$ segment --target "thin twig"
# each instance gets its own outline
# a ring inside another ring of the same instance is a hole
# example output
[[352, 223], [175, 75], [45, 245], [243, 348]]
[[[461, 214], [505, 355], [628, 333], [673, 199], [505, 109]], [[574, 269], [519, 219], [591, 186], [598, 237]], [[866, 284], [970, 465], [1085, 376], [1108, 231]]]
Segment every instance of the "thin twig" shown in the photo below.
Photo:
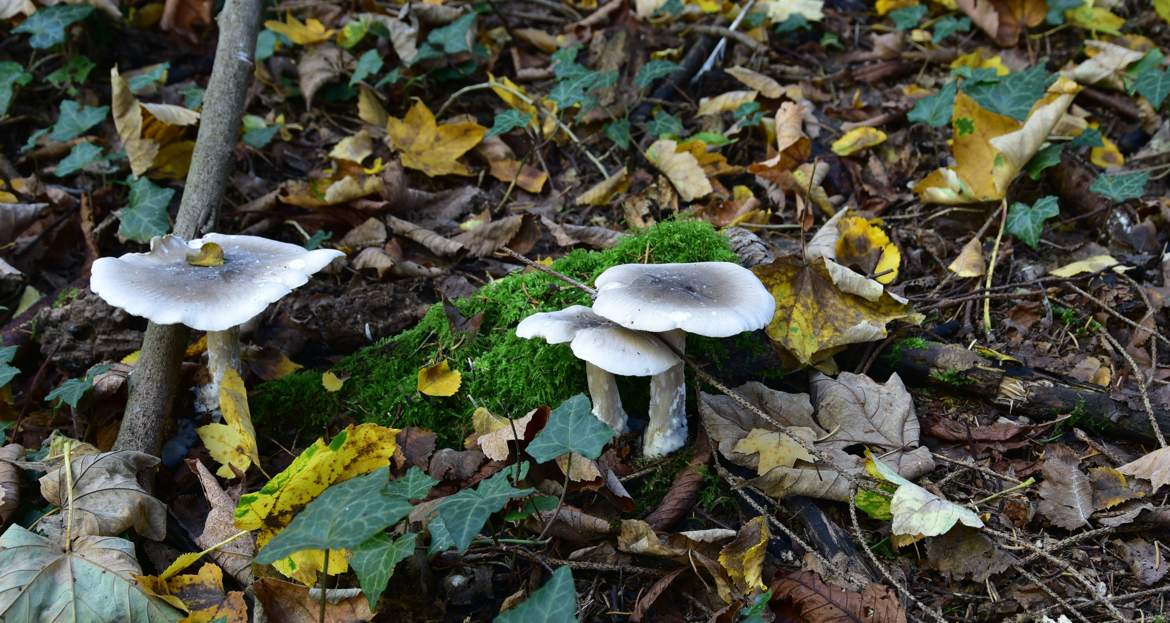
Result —
[[[991, 288], [993, 281], [994, 272], [998, 262], [1001, 243], [1006, 224], [1007, 207], [1006, 198], [1001, 203], [1000, 214], [1000, 222], [992, 252], [987, 272], [985, 288]], [[992, 327], [990, 309], [990, 296], [985, 296], [983, 302], [983, 315], [984, 331], [989, 340], [992, 334]]]
[[1106, 341], [1110, 347], [1120, 355], [1133, 370], [1142, 401], [1143, 407], [1146, 412], [1149, 424], [1160, 447], [1164, 448], [1168, 445], [1158, 423], [1149, 398], [1146, 382], [1143, 373], [1131, 356], [1108, 332], [1105, 328], [1101, 327], [1097, 333]]
[[1096, 305], [1108, 314], [1137, 330], [1149, 333], [1151, 336], [1167, 345], [1170, 345], [1170, 340], [1157, 331], [1148, 327], [1142, 325], [1128, 318], [1111, 308], [1110, 306], [1074, 284], [1068, 282], [1067, 286], [1075, 292]]

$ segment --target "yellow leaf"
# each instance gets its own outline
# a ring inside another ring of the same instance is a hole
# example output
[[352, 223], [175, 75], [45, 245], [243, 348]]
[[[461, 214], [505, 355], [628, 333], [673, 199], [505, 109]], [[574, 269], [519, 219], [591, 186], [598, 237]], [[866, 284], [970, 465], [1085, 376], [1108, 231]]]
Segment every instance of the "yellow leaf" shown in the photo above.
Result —
[[1067, 19], [1072, 24], [1095, 33], [1104, 33], [1117, 36], [1121, 34], [1120, 29], [1126, 23], [1123, 18], [1112, 13], [1108, 8], [1100, 6], [1093, 6], [1091, 2], [1087, 4], [1066, 12]]
[[577, 197], [576, 205], [604, 206], [609, 204], [616, 196], [627, 191], [629, 187], [629, 178], [627, 169], [624, 167], [612, 175], [598, 183]]
[[824, 0], [769, 0], [764, 6], [770, 21], [776, 25], [784, 22], [794, 15], [800, 15], [810, 22], [818, 22], [824, 19], [823, 8]]
[[919, 4], [921, 0], [876, 0], [875, 9], [879, 16], [883, 16], [894, 10], [913, 6]]
[[974, 69], [981, 68], [990, 68], [995, 69], [997, 75], [1002, 76], [1009, 74], [1010, 70], [1004, 64], [1000, 55], [989, 56], [989, 53], [985, 49], [981, 48], [967, 54], [961, 55], [951, 62], [950, 68], [955, 69], [961, 67], [969, 67]]
[[[524, 439], [529, 424], [537, 412], [537, 409], [516, 420], [512, 420], [487, 413], [485, 408], [485, 414], [481, 414], [478, 424], [473, 423], [478, 435], [468, 439], [472, 444], [464, 444], [469, 448], [478, 446], [489, 459], [497, 461], [506, 461], [510, 455], [509, 443]], [[479, 427], [484, 427], [489, 430], [481, 431]]]
[[418, 373], [417, 390], [425, 395], [441, 397], [451, 396], [458, 392], [461, 382], [461, 372], [450, 370], [448, 360], [443, 360], [442, 362], [420, 369]]
[[234, 467], [243, 475], [252, 464], [259, 466], [259, 459], [255, 433], [250, 417], [245, 386], [238, 372], [229, 368], [224, 373], [220, 382], [219, 393], [220, 407], [225, 423], [213, 423], [198, 428], [197, 432], [212, 456], [221, 466], [215, 473], [222, 478], [236, 478]]
[[982, 252], [982, 244], [978, 237], [974, 237], [964, 245], [958, 257], [948, 266], [948, 270], [963, 278], [976, 277], [984, 275], [986, 271], [986, 264]]
[[361, 165], [363, 160], [371, 155], [373, 151], [372, 139], [367, 131], [363, 129], [351, 136], [345, 137], [334, 146], [329, 155], [331, 159], [353, 162]]
[[323, 387], [326, 391], [331, 393], [339, 391], [343, 386], [347, 379], [339, 377], [338, 375], [331, 371], [327, 371], [322, 374], [322, 383]]
[[137, 350], [122, 358], [119, 363], [132, 366], [137, 363], [141, 355], [141, 350]]
[[515, 180], [516, 186], [530, 193], [537, 194], [541, 192], [548, 177], [545, 172], [511, 158], [492, 160], [489, 164], [491, 175], [499, 181], [510, 184]]
[[758, 94], [755, 90], [738, 90], [724, 93], [715, 97], [705, 97], [700, 100], [697, 116], [716, 115], [726, 112], [733, 112], [746, 102], [755, 101]]
[[859, 268], [859, 274], [872, 275], [875, 280], [884, 285], [890, 284], [897, 278], [901, 257], [900, 251], [881, 227], [860, 216], [845, 216], [838, 223], [839, 237], [836, 244], [836, 260], [842, 265]]
[[847, 156], [880, 144], [886, 140], [887, 136], [883, 131], [870, 127], [858, 127], [848, 132], [832, 143], [831, 150], [839, 156]]
[[669, 179], [684, 201], [691, 201], [709, 194], [714, 190], [696, 158], [689, 152], [677, 152], [677, 142], [667, 139], [658, 139], [646, 151], [646, 158]]
[[360, 119], [365, 122], [380, 128], [384, 128], [387, 124], [389, 116], [379, 99], [372, 89], [365, 85], [361, 85], [359, 90], [358, 107], [358, 114]]
[[750, 88], [758, 92], [766, 98], [772, 99], [776, 99], [782, 96], [784, 92], [783, 87], [774, 79], [765, 75], [744, 67], [737, 66], [725, 70], [725, 71]]
[[1165, 21], [1170, 22], [1170, 0], [1154, 0], [1153, 4], [1155, 12]]
[[116, 129], [130, 163], [132, 173], [136, 176], [141, 176], [154, 167], [162, 168], [162, 176], [178, 179], [184, 177], [189, 163], [193, 142], [182, 140], [188, 129], [198, 121], [199, 113], [179, 106], [140, 103], [130, 90], [128, 83], [118, 72], [118, 68], [111, 67], [111, 107]]
[[300, 45], [309, 45], [323, 42], [329, 39], [336, 32], [332, 30], [327, 30], [321, 22], [313, 17], [302, 22], [290, 14], [286, 14], [285, 22], [270, 20], [264, 22], [265, 28], [288, 37], [294, 43]]
[[725, 157], [717, 151], [710, 150], [705, 142], [699, 139], [690, 139], [677, 145], [676, 152], [688, 152], [693, 155], [705, 174], [710, 178], [722, 175], [742, 173], [742, 167], [733, 166], [729, 164]]
[[[329, 444], [321, 438], [301, 453], [287, 468], [275, 476], [258, 491], [242, 495], [235, 511], [236, 528], [257, 531], [257, 549], [261, 548], [302, 509], [328, 487], [387, 465], [395, 450], [397, 430], [368, 423], [349, 427], [336, 435]], [[313, 584], [324, 560], [322, 551], [303, 551], [273, 565], [278, 571], [307, 585]], [[335, 575], [347, 571], [347, 553], [343, 551], [330, 552], [329, 575]]]
[[388, 137], [393, 147], [399, 151], [403, 166], [421, 171], [431, 177], [449, 174], [472, 176], [471, 170], [457, 159], [482, 140], [488, 130], [477, 123], [468, 121], [438, 125], [432, 113], [423, 102], [417, 101], [402, 119], [389, 117], [387, 127]]
[[1116, 144], [1107, 137], [1103, 136], [1101, 138], [1103, 144], [1099, 147], [1092, 147], [1090, 151], [1090, 161], [1095, 165], [1104, 169], [1109, 169], [1118, 168], [1124, 165], [1125, 159]]
[[[757, 473], [762, 476], [776, 467], [792, 467], [798, 460], [812, 463], [816, 460], [803, 446], [787, 435], [783, 435], [779, 432], [762, 429], [753, 429], [735, 444], [733, 451], [742, 454], [759, 454]], [[811, 445], [815, 438], [815, 432], [809, 427], [790, 427], [787, 432], [806, 441]]]
[[180, 623], [209, 623], [214, 620], [226, 621], [226, 623], [246, 623], [249, 619], [242, 591], [226, 592], [223, 586], [222, 570], [213, 563], [205, 563], [196, 574], [175, 576], [163, 574], [157, 577], [151, 576], [135, 576], [136, 583], [148, 594], [152, 595], [190, 614]]
[[157, 578], [164, 580], [173, 577], [201, 558], [203, 554], [202, 552], [191, 552], [179, 555], [172, 564], [167, 567]]
[[1116, 272], [1123, 272], [1129, 268], [1123, 266], [1115, 259], [1111, 256], [1107, 255], [1095, 255], [1082, 260], [1074, 262], [1050, 271], [1051, 276], [1063, 278], [1067, 278], [1085, 273], [1095, 273], [1111, 268]]
[[[719, 555], [719, 562], [740, 592], [746, 596], [754, 592], [767, 590], [767, 586], [762, 580], [763, 563], [770, 536], [765, 516], [761, 515], [750, 520], [741, 527], [734, 540], [722, 548]], [[730, 602], [733, 596], [720, 594], [724, 601]]]
[[361, 176], [344, 174], [339, 171], [334, 173], [341, 176], [336, 179], [326, 179], [310, 181], [293, 180], [285, 183], [280, 198], [284, 203], [307, 208], [319, 208], [343, 203], [381, 192], [383, 186], [381, 177], [372, 175]]

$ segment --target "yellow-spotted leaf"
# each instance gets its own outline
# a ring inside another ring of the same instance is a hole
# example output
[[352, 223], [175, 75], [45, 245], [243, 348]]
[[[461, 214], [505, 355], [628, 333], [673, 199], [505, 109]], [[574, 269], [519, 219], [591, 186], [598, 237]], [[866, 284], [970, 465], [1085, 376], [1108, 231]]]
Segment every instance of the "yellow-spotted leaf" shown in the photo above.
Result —
[[300, 45], [310, 45], [324, 42], [334, 35], [335, 31], [330, 29], [326, 29], [320, 21], [312, 17], [303, 22], [287, 13], [284, 21], [269, 20], [264, 22], [265, 28], [285, 36], [294, 43]]
[[[328, 487], [387, 465], [395, 450], [398, 430], [368, 423], [349, 427], [339, 433], [328, 443], [321, 438], [305, 450], [284, 470], [276, 475], [258, 491], [242, 495], [235, 510], [235, 524], [237, 528], [257, 531], [257, 549], [261, 548], [287, 525], [296, 514]], [[313, 585], [324, 562], [324, 551], [305, 550], [273, 564], [283, 574], [307, 585]], [[346, 551], [330, 552], [328, 571], [330, 575], [344, 573], [348, 568]]]
[[209, 622], [218, 620], [227, 623], [247, 623], [249, 619], [246, 604], [243, 598], [243, 593], [238, 591], [226, 592], [223, 585], [222, 570], [213, 563], [205, 563], [196, 574], [182, 575], [136, 576], [135, 580], [144, 592], [153, 595], [190, 615], [182, 621], [197, 622]]
[[463, 121], [438, 125], [433, 114], [425, 104], [418, 100], [411, 108], [403, 119], [388, 117], [387, 132], [390, 143], [399, 152], [403, 166], [421, 171], [431, 177], [450, 174], [470, 176], [472, 172], [468, 166], [457, 159], [477, 145], [487, 133], [488, 129], [472, 121]]
[[710, 194], [713, 189], [698, 160], [688, 151], [679, 152], [677, 142], [666, 139], [659, 139], [649, 146], [646, 152], [647, 159], [668, 178], [683, 200], [688, 202]]
[[896, 280], [901, 259], [901, 255], [898, 248], [889, 238], [886, 232], [878, 225], [858, 216], [846, 216], [838, 221], [837, 226], [840, 233], [836, 245], [836, 261], [842, 265], [854, 268], [861, 274], [871, 277], [883, 285], [888, 285]]
[[1101, 138], [1103, 144], [1099, 147], [1092, 147], [1090, 150], [1090, 161], [1095, 165], [1104, 169], [1113, 169], [1122, 167], [1125, 163], [1125, 158], [1115, 143], [1107, 137], [1103, 136]]
[[212, 456], [221, 466], [215, 474], [224, 478], [235, 478], [237, 470], [242, 476], [252, 464], [260, 465], [254, 427], [251, 421], [244, 382], [237, 371], [229, 368], [224, 373], [219, 385], [219, 401], [224, 423], [213, 423], [198, 428], [197, 432]]
[[344, 384], [347, 379], [340, 377], [335, 373], [331, 371], [327, 371], [322, 374], [322, 384], [324, 389], [328, 392], [333, 393], [341, 390]]
[[848, 132], [832, 143], [831, 150], [839, 156], [848, 156], [880, 144], [887, 140], [887, 135], [883, 131], [870, 127], [858, 127]]
[[448, 361], [444, 360], [436, 364], [419, 369], [418, 375], [417, 390], [427, 396], [448, 397], [457, 393], [461, 384], [461, 372], [450, 369]]
[[[736, 589], [743, 595], [749, 595], [754, 592], [768, 590], [762, 579], [763, 563], [770, 536], [765, 516], [760, 515], [750, 520], [742, 526], [733, 540], [721, 549], [719, 556], [719, 563], [727, 573]], [[733, 596], [720, 594], [724, 600], [730, 602]]]

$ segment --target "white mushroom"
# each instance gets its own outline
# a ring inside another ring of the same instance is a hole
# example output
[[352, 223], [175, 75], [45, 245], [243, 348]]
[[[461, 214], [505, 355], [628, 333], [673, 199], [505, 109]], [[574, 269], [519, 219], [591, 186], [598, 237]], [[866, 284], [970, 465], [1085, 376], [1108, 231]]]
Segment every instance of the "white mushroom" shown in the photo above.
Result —
[[576, 305], [557, 312], [538, 313], [524, 319], [516, 328], [517, 337], [528, 339], [539, 337], [552, 344], [568, 342], [575, 356], [586, 362], [586, 375], [595, 416], [619, 434], [627, 431], [627, 416], [621, 404], [614, 375], [631, 376], [645, 376], [660, 375], [680, 363], [678, 357], [655, 336], [626, 329], [596, 314], [586, 306]]
[[[598, 292], [592, 311], [628, 329], [658, 333], [682, 353], [685, 347], [685, 332], [710, 337], [727, 337], [765, 327], [772, 319], [775, 309], [775, 300], [766, 288], [750, 270], [730, 262], [702, 262], [685, 264], [631, 264], [615, 266], [605, 271], [595, 280]], [[643, 453], [647, 456], [660, 456], [672, 452], [685, 444], [687, 434], [684, 366], [681, 362], [651, 379], [650, 420], [643, 441]]]
[[213, 234], [189, 242], [173, 235], [153, 238], [149, 252], [102, 258], [93, 262], [90, 282], [92, 290], [108, 303], [133, 315], [144, 317], [157, 324], [183, 324], [195, 330], [206, 331], [209, 366], [212, 378], [210, 397], [213, 409], [218, 397], [218, 385], [227, 367], [239, 369], [239, 326], [260, 313], [269, 305], [308, 281], [309, 277], [343, 254], [335, 250], [307, 250], [300, 246], [253, 236]]

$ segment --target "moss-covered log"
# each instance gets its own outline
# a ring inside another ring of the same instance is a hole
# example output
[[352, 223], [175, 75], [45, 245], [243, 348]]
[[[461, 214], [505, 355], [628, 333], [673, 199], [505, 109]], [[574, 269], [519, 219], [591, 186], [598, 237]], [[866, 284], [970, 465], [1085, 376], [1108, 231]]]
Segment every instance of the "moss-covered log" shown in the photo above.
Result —
[[[542, 272], [522, 271], [488, 284], [471, 297], [453, 302], [465, 318], [484, 315], [477, 334], [453, 333], [442, 305], [435, 304], [415, 327], [354, 353], [333, 369], [338, 376], [349, 377], [340, 391], [328, 394], [321, 387], [321, 371], [304, 371], [256, 387], [250, 397], [255, 421], [261, 426], [266, 422], [298, 422], [318, 428], [339, 415], [396, 426], [420, 426], [438, 432], [442, 443], [455, 444], [470, 430], [470, 415], [478, 404], [498, 414], [516, 417], [537, 406], [559, 402], [586, 389], [583, 364], [574, 357], [567, 345], [550, 346], [541, 340], [525, 340], [515, 337], [514, 328], [521, 319], [535, 312], [557, 310], [573, 304], [590, 304], [588, 295]], [[664, 223], [624, 239], [615, 247], [604, 251], [575, 251], [553, 262], [555, 270], [590, 284], [601, 271], [618, 264], [647, 261], [658, 262], [736, 261], [725, 238], [704, 222], [681, 221]], [[460, 393], [449, 398], [425, 396], [416, 391], [418, 369], [445, 359], [463, 375]], [[694, 340], [694, 353], [712, 353], [712, 344]]]

